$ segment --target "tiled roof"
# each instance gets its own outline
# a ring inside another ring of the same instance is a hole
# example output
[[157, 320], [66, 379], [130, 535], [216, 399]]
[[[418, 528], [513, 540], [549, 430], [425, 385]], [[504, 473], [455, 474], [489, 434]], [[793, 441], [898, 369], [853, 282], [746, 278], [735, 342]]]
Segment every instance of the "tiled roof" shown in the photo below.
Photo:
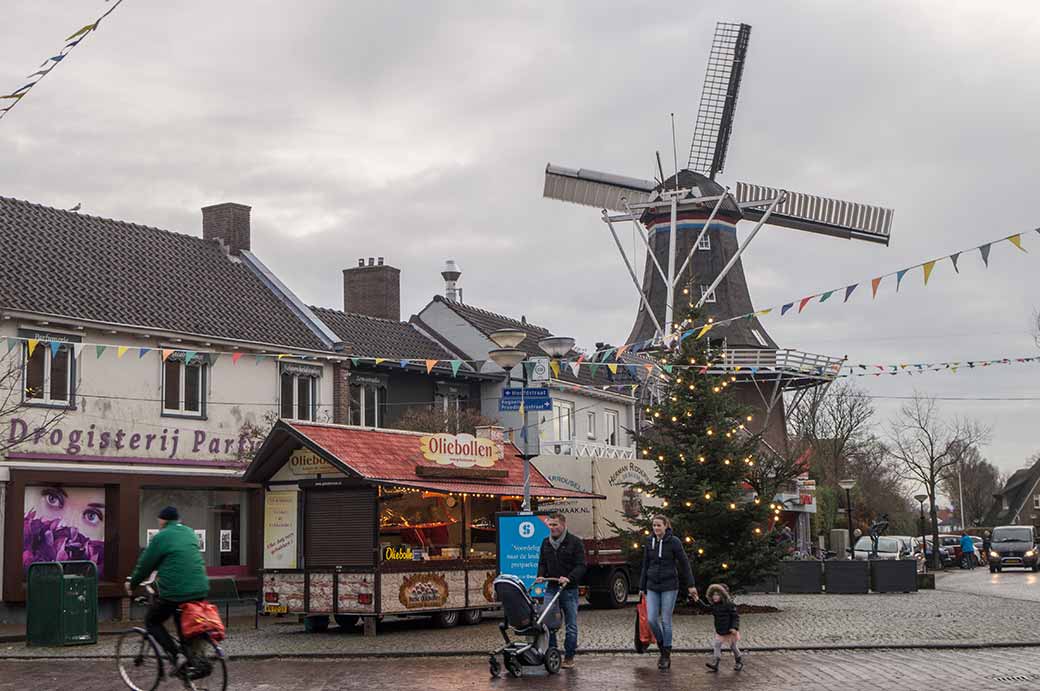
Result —
[[327, 346], [272, 292], [249, 266], [228, 256], [219, 243], [146, 226], [59, 210], [0, 196], [0, 308], [204, 336], [314, 350], [328, 350]]
[[[516, 447], [509, 443], [504, 444], [504, 457], [493, 464], [495, 469], [508, 471], [505, 478], [455, 479], [433, 479], [417, 475], [417, 467], [446, 468], [425, 458], [421, 450], [421, 433], [379, 430], [345, 426], [280, 422], [272, 432], [272, 437], [292, 431], [311, 445], [315, 451], [324, 452], [363, 478], [380, 482], [439, 490], [445, 492], [491, 493], [509, 496], [523, 494], [523, 461]], [[533, 496], [578, 497], [593, 497], [571, 490], [554, 488], [538, 470], [531, 466], [531, 491]], [[277, 470], [263, 454], [262, 450], [247, 473], [249, 481], [265, 481]], [[278, 450], [283, 444], [265, 444], [265, 449]]]
[[[486, 336], [500, 329], [518, 329], [525, 332], [525, 338], [518, 348], [535, 357], [545, 357], [546, 353], [538, 345], [540, 340], [553, 335], [548, 329], [527, 322], [518, 320], [467, 304], [453, 301], [438, 295], [434, 297], [434, 301], [442, 302]], [[638, 377], [633, 377], [626, 368], [625, 364], [619, 364], [617, 374], [611, 374], [605, 363], [593, 375], [589, 367], [583, 366], [579, 368], [579, 373], [576, 377], [567, 367], [562, 367], [558, 380], [583, 386], [600, 387], [615, 384], [634, 384], [639, 383]]]
[[[998, 495], [989, 513], [986, 518], [986, 522], [992, 525], [1009, 524], [1025, 507], [1030, 498], [1030, 493], [1040, 479], [1040, 461], [1036, 461], [1031, 467], [1018, 470], [1010, 477], [1004, 487]], [[1008, 511], [1003, 510], [1003, 497], [1007, 499]]]
[[360, 356], [383, 357], [390, 359], [401, 358], [412, 358], [449, 360], [454, 357], [438, 344], [425, 336], [409, 323], [383, 319], [321, 307], [311, 307], [312, 311], [340, 338], [350, 346], [350, 352]]

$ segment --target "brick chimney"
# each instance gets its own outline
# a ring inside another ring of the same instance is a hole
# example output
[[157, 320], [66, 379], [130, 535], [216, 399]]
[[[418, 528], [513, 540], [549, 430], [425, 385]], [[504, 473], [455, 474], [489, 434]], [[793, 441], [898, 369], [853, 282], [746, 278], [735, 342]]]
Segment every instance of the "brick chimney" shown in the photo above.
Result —
[[231, 255], [238, 255], [242, 250], [250, 251], [250, 215], [251, 207], [236, 203], [227, 202], [202, 208], [203, 220], [203, 239], [208, 240], [221, 240]]
[[378, 264], [375, 259], [370, 257], [366, 265], [364, 258], [358, 259], [358, 266], [343, 271], [344, 302], [344, 311], [396, 321], [400, 321], [400, 270], [385, 264], [383, 257], [378, 257]]

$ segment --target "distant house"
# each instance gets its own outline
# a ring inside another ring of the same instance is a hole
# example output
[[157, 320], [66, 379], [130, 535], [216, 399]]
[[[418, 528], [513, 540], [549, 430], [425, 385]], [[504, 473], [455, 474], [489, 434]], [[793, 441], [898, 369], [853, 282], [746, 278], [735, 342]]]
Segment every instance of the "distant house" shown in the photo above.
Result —
[[1018, 470], [1008, 480], [1002, 490], [995, 495], [995, 500], [984, 521], [985, 525], [991, 526], [1004, 525], [1040, 525], [1040, 459], [1031, 466]]

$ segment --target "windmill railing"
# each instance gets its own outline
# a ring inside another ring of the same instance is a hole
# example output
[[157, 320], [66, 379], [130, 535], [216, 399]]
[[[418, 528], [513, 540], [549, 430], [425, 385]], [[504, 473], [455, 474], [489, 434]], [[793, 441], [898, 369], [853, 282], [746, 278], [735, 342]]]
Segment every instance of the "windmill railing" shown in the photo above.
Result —
[[835, 379], [840, 372], [845, 359], [788, 349], [727, 348], [715, 354], [706, 373], [744, 377], [774, 377], [779, 375], [785, 378], [827, 381]]

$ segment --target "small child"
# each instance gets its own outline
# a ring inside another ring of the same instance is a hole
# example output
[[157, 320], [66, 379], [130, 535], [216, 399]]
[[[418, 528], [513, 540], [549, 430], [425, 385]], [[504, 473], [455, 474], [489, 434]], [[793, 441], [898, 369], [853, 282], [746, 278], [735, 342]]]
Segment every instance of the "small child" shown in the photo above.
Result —
[[732, 650], [735, 660], [734, 671], [739, 671], [743, 669], [743, 660], [738, 645], [740, 639], [739, 626], [739, 615], [726, 586], [722, 584], [711, 584], [707, 590], [706, 595], [708, 603], [697, 599], [696, 604], [704, 611], [709, 611], [713, 614], [715, 630], [713, 661], [705, 665], [713, 672], [717, 672], [720, 664], [722, 646], [726, 645]]

